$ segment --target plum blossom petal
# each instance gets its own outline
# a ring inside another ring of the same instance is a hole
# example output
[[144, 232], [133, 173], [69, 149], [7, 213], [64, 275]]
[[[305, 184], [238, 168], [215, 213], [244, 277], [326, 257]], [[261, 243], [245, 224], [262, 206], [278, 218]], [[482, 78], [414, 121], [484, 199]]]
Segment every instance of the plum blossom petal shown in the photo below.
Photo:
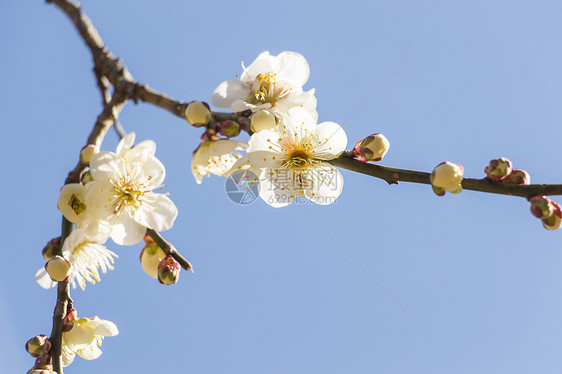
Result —
[[118, 145], [116, 149], [116, 153], [118, 156], [122, 156], [129, 150], [133, 147], [136, 135], [133, 131], [122, 138]]
[[191, 167], [193, 176], [198, 184], [202, 183], [203, 177], [208, 177], [212, 174], [222, 176], [232, 167], [241, 156], [240, 151], [246, 149], [247, 143], [225, 139], [203, 141], [194, 152]]
[[222, 82], [215, 90], [211, 96], [211, 102], [213, 106], [220, 107], [230, 107], [234, 101], [235, 101], [239, 98], [243, 98], [247, 97], [250, 93], [250, 88], [241, 81], [237, 79], [235, 80], [230, 80]]
[[308, 80], [310, 73], [310, 69], [307, 61], [301, 54], [294, 52], [286, 51], [281, 53], [277, 56], [278, 70], [277, 74], [285, 81], [293, 85], [302, 87]]
[[146, 227], [136, 221], [128, 215], [124, 215], [118, 222], [113, 222], [111, 234], [111, 239], [116, 243], [120, 245], [133, 245], [141, 241], [146, 233]]
[[147, 198], [148, 203], [141, 206], [136, 212], [134, 218], [141, 226], [149, 227], [157, 231], [165, 231], [172, 227], [173, 223], [177, 216], [178, 212], [177, 208], [173, 202], [165, 195], [161, 194], [151, 193]]
[[338, 198], [342, 191], [343, 187], [343, 178], [339, 171], [330, 164], [320, 164], [322, 165], [311, 170], [314, 176], [311, 180], [311, 188], [305, 189], [304, 191], [307, 197], [313, 202], [320, 205], [328, 205], [333, 203]]
[[345, 131], [337, 123], [331, 122], [325, 122], [318, 124], [316, 130], [316, 134], [318, 138], [318, 145], [315, 150], [316, 156], [320, 159], [332, 159], [336, 157], [344, 151], [347, 144], [347, 137]]
[[49, 275], [44, 267], [42, 267], [36, 272], [35, 276], [35, 280], [42, 288], [47, 289], [53, 288], [53, 287], [57, 285], [57, 283], [53, 281]]
[[112, 216], [115, 212], [116, 199], [114, 186], [110, 181], [102, 180], [100, 181], [96, 181], [89, 183], [89, 187], [86, 196], [86, 203], [89, 207], [89, 213], [94, 217], [100, 219], [107, 219]]
[[114, 175], [116, 170], [119, 170], [125, 168], [125, 160], [120, 156], [112, 152], [102, 151], [93, 157], [90, 163], [90, 171], [94, 180], [99, 181], [111, 179]]

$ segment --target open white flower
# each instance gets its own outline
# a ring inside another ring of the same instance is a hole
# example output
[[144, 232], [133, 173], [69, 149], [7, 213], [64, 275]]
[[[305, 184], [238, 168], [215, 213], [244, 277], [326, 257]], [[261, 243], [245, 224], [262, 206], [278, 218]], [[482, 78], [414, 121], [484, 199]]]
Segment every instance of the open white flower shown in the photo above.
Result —
[[265, 109], [279, 115], [285, 113], [293, 107], [302, 107], [312, 113], [313, 118], [317, 119], [315, 90], [303, 91], [302, 87], [308, 79], [310, 72], [309, 66], [305, 58], [300, 53], [285, 51], [274, 57], [266, 51], [258, 56], [255, 61], [246, 68], [243, 64], [244, 71], [239, 79], [224, 81], [216, 88], [211, 98], [211, 102], [214, 106], [230, 108], [234, 112], [250, 109], [254, 111]]
[[325, 161], [336, 158], [340, 153], [344, 151], [347, 143], [347, 136], [341, 127], [333, 122], [324, 122], [318, 125], [310, 113], [301, 108], [293, 108], [287, 115], [283, 117], [278, 130], [263, 130], [254, 134], [250, 138], [246, 156], [242, 157], [231, 169], [231, 173], [241, 169], [248, 168], [259, 175], [260, 185], [260, 195], [262, 199], [272, 206], [279, 207], [289, 205], [299, 197], [305, 197], [313, 202], [324, 205], [333, 203], [340, 194], [343, 187], [343, 179], [338, 170]]
[[[71, 264], [69, 279], [71, 285], [74, 289], [78, 284], [82, 290], [85, 290], [86, 282], [87, 281], [93, 284], [100, 279], [99, 272], [106, 273], [108, 269], [113, 271], [114, 258], [118, 257], [115, 253], [109, 250], [103, 245], [110, 235], [110, 230], [108, 222], [96, 220], [88, 225], [73, 231], [64, 242], [62, 250], [62, 254]], [[44, 268], [42, 268], [36, 273], [35, 278], [38, 284], [46, 289], [54, 287], [56, 283], [52, 281]]]
[[114, 336], [118, 334], [118, 330], [115, 324], [106, 320], [102, 320], [97, 317], [91, 318], [83, 318], [73, 321], [73, 326], [71, 330], [62, 334], [62, 358], [63, 366], [65, 367], [71, 364], [77, 354], [84, 359], [90, 360], [98, 358], [102, 353], [98, 346], [100, 347], [104, 336]]
[[191, 166], [192, 172], [198, 184], [201, 184], [204, 176], [208, 177], [212, 174], [221, 176], [228, 171], [241, 156], [237, 151], [244, 150], [248, 145], [243, 142], [225, 139], [218, 139], [220, 140], [203, 141], [194, 152]]
[[117, 243], [123, 245], [134, 245], [144, 237], [147, 227], [159, 231], [164, 231], [171, 228], [177, 216], [177, 209], [173, 202], [165, 195], [153, 192], [155, 188], [160, 188], [165, 177], [165, 169], [161, 162], [154, 156], [155, 147], [154, 142], [150, 141], [143, 142], [134, 147], [130, 147], [134, 140], [134, 134], [130, 134], [121, 141], [117, 148], [117, 153], [109, 152], [101, 152], [92, 158], [90, 165], [90, 171], [95, 181], [88, 183], [85, 198], [89, 213], [97, 219], [107, 220], [111, 225], [111, 232], [110, 237]]

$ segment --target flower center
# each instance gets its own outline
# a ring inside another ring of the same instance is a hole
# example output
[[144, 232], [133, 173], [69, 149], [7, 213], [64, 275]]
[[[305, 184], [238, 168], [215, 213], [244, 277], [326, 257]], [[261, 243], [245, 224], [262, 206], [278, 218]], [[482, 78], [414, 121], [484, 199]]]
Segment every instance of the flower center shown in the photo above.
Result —
[[289, 156], [289, 164], [288, 166], [292, 168], [304, 168], [308, 166], [312, 163], [312, 160], [311, 156], [308, 151], [301, 149], [296, 149], [291, 152]]
[[68, 202], [68, 204], [75, 213], [76, 215], [80, 215], [82, 213], [86, 210], [86, 205], [75, 195], [73, 193]]
[[128, 175], [112, 182], [115, 188], [115, 196], [117, 200], [117, 205], [115, 206], [114, 213], [119, 214], [128, 206], [133, 207], [135, 210], [141, 206], [143, 202], [143, 196], [148, 190], [144, 187], [142, 183], [136, 183], [134, 175], [128, 174]]
[[269, 74], [259, 74], [254, 81], [249, 83], [251, 87], [251, 92], [246, 100], [254, 104], [258, 104], [269, 103], [274, 104], [278, 99], [286, 97], [290, 92], [284, 88], [279, 88], [276, 79], [276, 74], [267, 73]]

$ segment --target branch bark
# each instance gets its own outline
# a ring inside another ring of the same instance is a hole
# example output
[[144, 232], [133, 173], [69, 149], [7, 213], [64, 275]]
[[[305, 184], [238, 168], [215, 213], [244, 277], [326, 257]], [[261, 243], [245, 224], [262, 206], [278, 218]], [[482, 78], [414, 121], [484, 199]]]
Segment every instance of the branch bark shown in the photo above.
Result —
[[[368, 175], [384, 180], [390, 184], [398, 184], [398, 182], [406, 182], [426, 184], [430, 184], [430, 173], [418, 171], [387, 167], [375, 164], [366, 163], [342, 154], [339, 158], [329, 161], [332, 165], [349, 170]], [[533, 196], [540, 195], [562, 195], [562, 184], [540, 184], [522, 185], [498, 183], [485, 179], [463, 178], [462, 183], [463, 189], [489, 193], [515, 196], [524, 197], [528, 199]]]

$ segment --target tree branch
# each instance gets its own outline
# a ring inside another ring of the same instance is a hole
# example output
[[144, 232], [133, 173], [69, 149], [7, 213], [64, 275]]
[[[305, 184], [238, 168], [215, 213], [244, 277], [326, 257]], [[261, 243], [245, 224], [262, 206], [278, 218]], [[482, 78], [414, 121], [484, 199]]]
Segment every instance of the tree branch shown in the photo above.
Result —
[[[406, 182], [426, 184], [430, 184], [430, 173], [411, 170], [392, 168], [360, 161], [343, 154], [339, 158], [328, 161], [332, 165], [385, 180], [388, 184], [398, 184], [399, 181]], [[490, 193], [524, 197], [528, 199], [533, 196], [540, 195], [562, 195], [562, 184], [542, 184], [520, 185], [499, 183], [484, 179], [463, 178], [462, 183], [463, 189]]]
[[[62, 336], [64, 323], [64, 319], [68, 310], [68, 306], [71, 301], [69, 289], [69, 282], [68, 280], [57, 283], [57, 300], [53, 315], [53, 324], [50, 339], [52, 345], [51, 348], [51, 353], [53, 368], [53, 370], [60, 374], [63, 374], [62, 363]], [[65, 240], [69, 236], [72, 231], [72, 223], [63, 217], [62, 221], [61, 236], [61, 241], [60, 245], [61, 251]]]

